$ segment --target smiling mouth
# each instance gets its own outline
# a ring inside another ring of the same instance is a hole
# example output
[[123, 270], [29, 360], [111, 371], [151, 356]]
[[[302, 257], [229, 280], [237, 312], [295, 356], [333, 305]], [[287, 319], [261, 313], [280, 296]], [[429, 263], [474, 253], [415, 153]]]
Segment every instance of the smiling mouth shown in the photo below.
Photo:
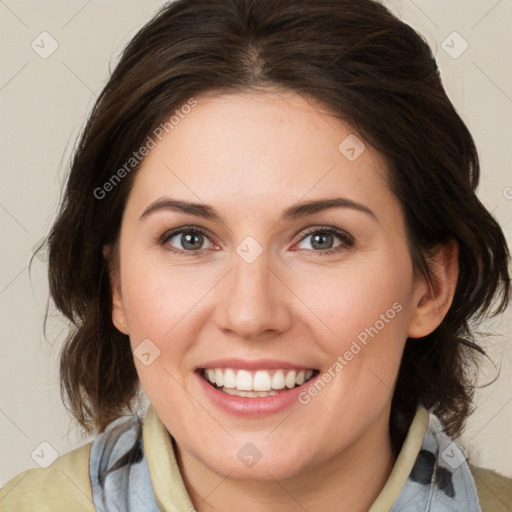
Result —
[[241, 369], [227, 368], [203, 368], [198, 370], [201, 377], [207, 382], [221, 392], [231, 395], [253, 398], [261, 397], [274, 396], [283, 393], [300, 386], [307, 382], [316, 376], [320, 371], [313, 369], [290, 370], [286, 369], [264, 370], [249, 371]]

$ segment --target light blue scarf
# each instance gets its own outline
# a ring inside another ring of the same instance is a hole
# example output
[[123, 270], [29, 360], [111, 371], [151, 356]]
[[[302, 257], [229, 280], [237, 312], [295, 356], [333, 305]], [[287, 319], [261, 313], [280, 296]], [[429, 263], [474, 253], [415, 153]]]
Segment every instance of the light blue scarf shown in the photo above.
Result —
[[[161, 512], [157, 505], [150, 478], [142, 441], [142, 421], [136, 417], [121, 417], [114, 421], [100, 434], [93, 441], [90, 454], [90, 475], [94, 504], [98, 512]], [[456, 511], [473, 512], [481, 512], [475, 484], [461, 448], [444, 433], [439, 422], [431, 414], [429, 423], [420, 450], [413, 468], [390, 512], [452, 512]]]

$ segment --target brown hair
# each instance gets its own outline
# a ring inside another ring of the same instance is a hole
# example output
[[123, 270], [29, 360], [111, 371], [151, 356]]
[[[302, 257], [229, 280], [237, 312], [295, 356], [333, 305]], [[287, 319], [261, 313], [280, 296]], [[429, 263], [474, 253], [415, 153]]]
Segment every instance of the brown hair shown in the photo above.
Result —
[[[452, 305], [440, 326], [426, 338], [407, 340], [393, 398], [390, 425], [394, 449], [398, 449], [418, 403], [440, 416], [449, 435], [458, 435], [472, 409], [473, 385], [468, 369], [484, 351], [477, 343], [470, 322], [505, 310], [509, 295], [508, 250], [501, 228], [475, 195], [480, 173], [478, 158], [473, 139], [445, 93], [434, 58], [427, 44], [413, 29], [393, 16], [384, 6], [370, 0], [178, 0], [165, 6], [130, 42], [95, 105], [76, 148], [61, 209], [49, 237], [49, 272], [51, 296], [59, 310], [74, 323], [61, 354], [61, 389], [65, 403], [85, 430], [102, 429], [132, 405], [139, 386], [128, 337], [113, 327], [109, 265], [115, 265], [115, 251], [105, 260], [101, 250], [106, 243], [116, 246], [125, 205], [138, 165], [110, 188], [108, 196], [98, 198], [98, 192], [169, 115], [195, 95], [265, 90], [270, 87], [288, 90], [319, 100], [331, 114], [349, 123], [370, 144], [383, 154], [390, 166], [389, 184], [405, 213], [408, 240], [415, 271], [429, 277], [428, 262], [430, 253], [438, 244], [455, 239], [459, 245], [459, 277]], [[501, 298], [493, 312], [494, 299]]]

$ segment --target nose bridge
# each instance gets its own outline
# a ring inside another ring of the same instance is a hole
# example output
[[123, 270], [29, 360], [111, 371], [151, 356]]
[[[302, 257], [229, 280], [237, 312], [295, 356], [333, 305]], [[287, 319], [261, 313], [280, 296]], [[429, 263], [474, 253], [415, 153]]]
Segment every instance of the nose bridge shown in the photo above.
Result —
[[258, 243], [257, 247], [254, 242], [250, 240], [245, 240], [236, 249], [236, 256], [234, 256], [234, 270], [235, 286], [241, 285], [239, 291], [248, 293], [249, 297], [252, 293], [257, 300], [258, 293], [270, 300], [271, 298], [270, 291], [272, 272], [271, 268], [272, 262], [268, 250], [264, 250]]
[[228, 283], [223, 296], [217, 305], [218, 311], [218, 321], [221, 328], [230, 330], [245, 338], [253, 338], [266, 331], [280, 331], [288, 328], [290, 312], [286, 303], [287, 295], [284, 286], [274, 273], [268, 252], [263, 249], [255, 240], [249, 238], [240, 243], [233, 255], [233, 267], [228, 276]]

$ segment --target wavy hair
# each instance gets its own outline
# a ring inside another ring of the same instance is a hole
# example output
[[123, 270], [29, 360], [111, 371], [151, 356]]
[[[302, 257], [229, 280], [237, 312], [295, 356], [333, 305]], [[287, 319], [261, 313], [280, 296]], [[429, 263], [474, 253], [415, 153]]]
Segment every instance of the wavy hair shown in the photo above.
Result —
[[192, 97], [211, 92], [218, 94], [279, 88], [317, 99], [331, 115], [349, 123], [365, 140], [383, 154], [389, 165], [389, 186], [401, 204], [405, 217], [408, 243], [415, 271], [430, 279], [429, 258], [436, 245], [454, 239], [459, 245], [459, 276], [452, 305], [439, 327], [427, 337], [407, 340], [393, 396], [390, 429], [394, 449], [398, 451], [418, 403], [433, 411], [442, 421], [449, 435], [459, 435], [473, 406], [474, 383], [470, 372], [484, 352], [471, 325], [505, 310], [510, 292], [509, 253], [502, 229], [476, 196], [480, 163], [472, 136], [447, 96], [429, 45], [409, 26], [398, 19], [382, 5], [371, 0], [176, 0], [165, 5], [131, 40], [94, 105], [73, 156], [62, 203], [48, 240], [50, 293], [56, 307], [74, 324], [61, 351], [61, 390], [65, 404], [85, 431], [101, 430], [130, 407], [140, 388], [128, 337], [113, 326], [109, 272], [116, 263], [116, 250], [105, 259], [102, 249], [107, 243], [116, 247], [124, 208], [140, 163], [134, 166], [103, 198], [97, 193], [130, 158], [162, 122]]

